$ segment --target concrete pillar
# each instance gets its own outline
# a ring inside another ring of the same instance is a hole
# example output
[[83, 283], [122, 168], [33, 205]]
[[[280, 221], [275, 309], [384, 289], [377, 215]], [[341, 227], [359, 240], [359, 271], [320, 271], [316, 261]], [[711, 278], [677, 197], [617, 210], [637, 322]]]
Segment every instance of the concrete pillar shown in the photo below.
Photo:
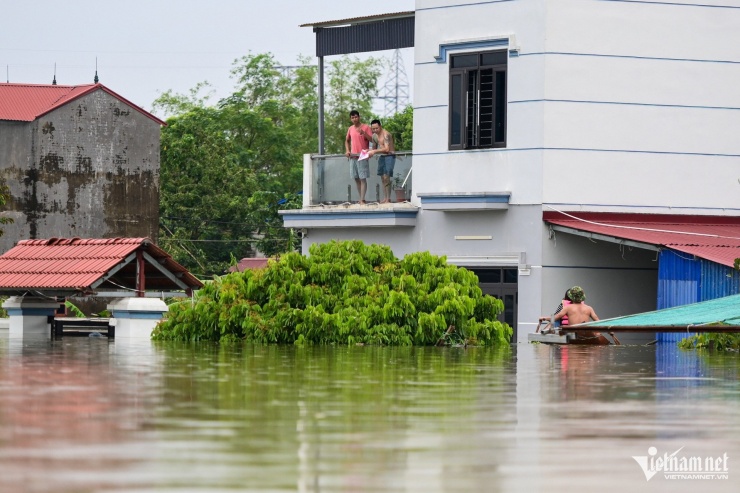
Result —
[[117, 299], [106, 305], [112, 316], [111, 324], [115, 325], [115, 339], [128, 338], [150, 338], [154, 328], [168, 310], [167, 306], [163, 300], [155, 298], [132, 297]]
[[48, 320], [48, 316], [54, 316], [61, 303], [45, 299], [38, 298], [11, 296], [2, 305], [9, 315], [9, 337], [27, 337], [31, 336], [36, 337], [42, 336], [46, 338], [51, 338], [51, 329]]

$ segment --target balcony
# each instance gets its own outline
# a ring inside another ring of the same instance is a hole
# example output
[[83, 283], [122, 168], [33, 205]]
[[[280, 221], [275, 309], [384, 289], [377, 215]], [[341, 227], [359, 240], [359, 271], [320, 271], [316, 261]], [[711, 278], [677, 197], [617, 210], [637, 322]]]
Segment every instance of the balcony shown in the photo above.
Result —
[[285, 227], [309, 228], [330, 227], [404, 226], [411, 227], [415, 225], [418, 208], [409, 202], [412, 192], [412, 152], [398, 152], [391, 182], [391, 203], [378, 203], [385, 198], [381, 178], [377, 175], [378, 157], [370, 158], [370, 175], [367, 182], [366, 204], [358, 205], [359, 197], [355, 181], [350, 176], [350, 164], [345, 155], [304, 155], [304, 189], [303, 206], [301, 210], [288, 210], [280, 211]]

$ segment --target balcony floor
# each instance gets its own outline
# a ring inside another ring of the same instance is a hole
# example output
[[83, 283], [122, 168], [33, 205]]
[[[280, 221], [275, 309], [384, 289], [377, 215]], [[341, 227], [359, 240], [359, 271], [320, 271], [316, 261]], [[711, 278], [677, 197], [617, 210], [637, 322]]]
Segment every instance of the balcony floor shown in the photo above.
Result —
[[409, 202], [399, 202], [383, 204], [376, 202], [371, 202], [362, 205], [355, 203], [346, 202], [337, 204], [322, 204], [305, 207], [299, 210], [289, 210], [279, 211], [283, 219], [285, 227], [312, 228], [351, 227], [364, 227], [368, 226], [389, 227], [399, 226], [404, 227], [413, 227], [416, 223], [416, 218], [419, 208]]

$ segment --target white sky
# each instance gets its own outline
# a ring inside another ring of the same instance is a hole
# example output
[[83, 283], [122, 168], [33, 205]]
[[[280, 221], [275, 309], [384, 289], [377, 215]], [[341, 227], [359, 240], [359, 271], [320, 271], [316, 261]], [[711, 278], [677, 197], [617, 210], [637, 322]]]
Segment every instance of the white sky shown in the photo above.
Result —
[[[200, 81], [209, 81], [214, 91], [212, 102], [231, 93], [233, 82], [229, 75], [233, 60], [249, 53], [272, 52], [282, 65], [296, 65], [298, 55], [309, 55], [315, 64], [315, 36], [310, 27], [300, 28], [300, 24], [386, 13], [414, 10], [414, 0], [380, 0], [360, 3], [343, 0], [296, 1], [292, 0], [127, 0], [122, 2], [110, 0], [0, 0], [0, 62], [2, 82], [48, 84], [52, 82], [55, 63], [57, 84], [64, 85], [93, 83], [96, 59], [100, 82], [134, 103], [148, 110], [159, 94], [169, 89], [185, 94]], [[404, 67], [411, 90], [413, 83], [413, 55], [410, 49], [403, 49]], [[390, 59], [392, 50], [369, 54]], [[378, 84], [382, 87], [388, 78], [384, 74]]]

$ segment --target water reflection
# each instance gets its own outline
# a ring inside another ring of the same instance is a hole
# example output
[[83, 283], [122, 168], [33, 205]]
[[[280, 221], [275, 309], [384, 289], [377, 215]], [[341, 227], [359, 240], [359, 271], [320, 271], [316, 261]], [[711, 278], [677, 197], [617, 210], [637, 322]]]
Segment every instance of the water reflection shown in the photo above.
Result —
[[[688, 354], [668, 345], [645, 347], [557, 347], [522, 345], [510, 349], [327, 347], [314, 348], [128, 343], [72, 338], [59, 341], [0, 341], [0, 492], [202, 491], [401, 492], [514, 491], [686, 491], [706, 482], [647, 479], [631, 456], [644, 455], [651, 445], [669, 453], [681, 447], [695, 455], [728, 455], [739, 476], [740, 428], [738, 356]], [[712, 491], [732, 491], [734, 482], [711, 482]]]

